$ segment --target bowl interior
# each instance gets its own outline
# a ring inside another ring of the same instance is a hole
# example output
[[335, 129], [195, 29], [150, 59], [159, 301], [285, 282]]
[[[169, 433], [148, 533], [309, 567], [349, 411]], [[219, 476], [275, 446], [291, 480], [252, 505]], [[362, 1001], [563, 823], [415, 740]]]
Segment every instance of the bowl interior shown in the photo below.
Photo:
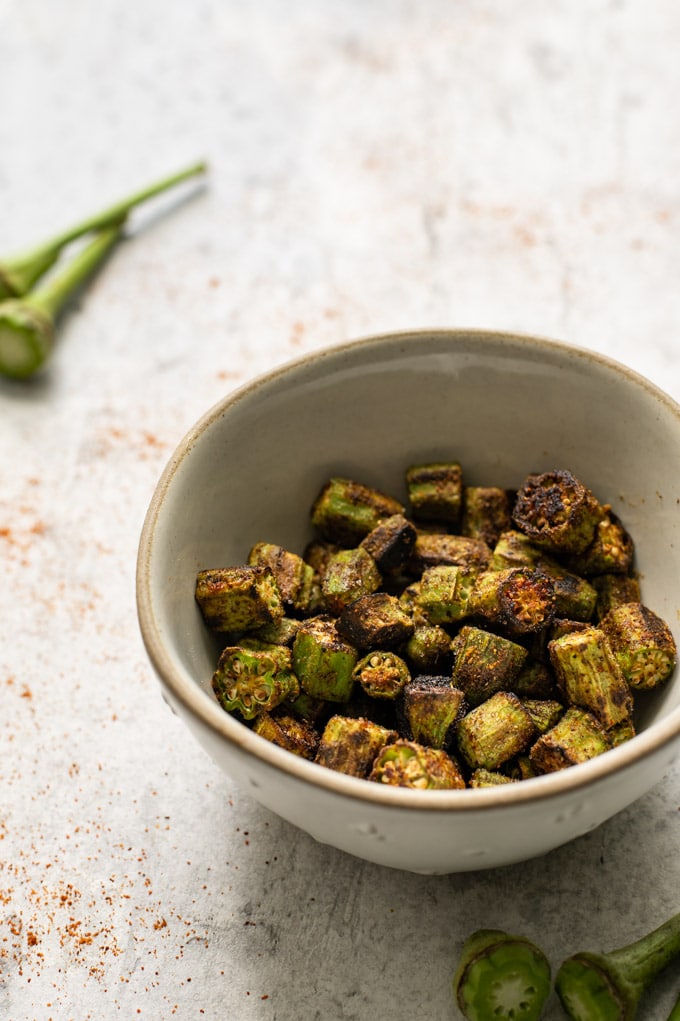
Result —
[[[208, 697], [218, 648], [204, 627], [192, 594], [198, 569], [244, 563], [251, 545], [262, 539], [301, 552], [310, 535], [309, 509], [322, 484], [330, 475], [345, 475], [405, 499], [404, 470], [412, 462], [454, 458], [461, 462], [466, 483], [516, 487], [529, 472], [567, 467], [619, 515], [635, 539], [644, 602], [667, 620], [680, 644], [677, 580], [680, 575], [680, 478], [676, 468], [680, 443], [680, 410], [672, 401], [632, 372], [589, 352], [539, 339], [480, 332], [440, 331], [368, 339], [318, 353], [252, 382], [211, 410], [182, 442], [161, 480], [147, 523], [141, 551], [147, 576], [149, 625], [180, 682], [200, 685]], [[643, 705], [641, 722], [644, 727], [680, 703], [680, 687], [675, 680]]]

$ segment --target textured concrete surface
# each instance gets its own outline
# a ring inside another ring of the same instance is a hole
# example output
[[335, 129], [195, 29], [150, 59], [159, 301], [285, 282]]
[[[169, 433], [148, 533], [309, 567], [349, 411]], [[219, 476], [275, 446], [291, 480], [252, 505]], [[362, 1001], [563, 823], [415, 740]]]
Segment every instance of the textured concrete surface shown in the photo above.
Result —
[[[680, 773], [677, 769], [637, 804], [590, 835], [538, 861], [489, 873], [427, 878], [381, 870], [319, 845], [264, 810], [214, 767], [163, 704], [138, 636], [133, 583], [137, 539], [147, 504], [165, 460], [190, 424], [230, 388], [290, 356], [367, 333], [423, 326], [502, 327], [556, 336], [617, 357], [679, 398], [680, 238], [680, 12], [672, 0], [418, 2], [414, 0], [238, 2], [0, 0], [0, 245], [7, 253], [64, 226], [143, 183], [205, 155], [211, 165], [209, 185], [138, 213], [126, 240], [64, 320], [49, 370], [27, 385], [0, 384], [0, 785], [0, 1016], [10, 1021], [114, 1019], [276, 1021], [454, 1018], [449, 979], [463, 938], [479, 926], [520, 930], [540, 941], [555, 964], [577, 947], [611, 947], [636, 937], [680, 907]], [[669, 973], [645, 1007], [645, 1019], [665, 1019], [679, 982]]]

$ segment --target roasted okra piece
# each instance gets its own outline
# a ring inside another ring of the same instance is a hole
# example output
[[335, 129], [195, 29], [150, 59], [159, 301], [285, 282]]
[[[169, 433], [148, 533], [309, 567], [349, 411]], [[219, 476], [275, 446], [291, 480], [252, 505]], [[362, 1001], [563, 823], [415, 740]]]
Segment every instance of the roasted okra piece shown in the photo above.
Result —
[[284, 609], [274, 575], [268, 567], [237, 566], [225, 568], [201, 570], [196, 576], [195, 597], [206, 623], [211, 629], [221, 632], [237, 632], [250, 630], [278, 621], [284, 616]]
[[405, 732], [410, 739], [420, 744], [435, 748], [448, 749], [453, 746], [456, 725], [467, 709], [463, 691], [455, 686], [450, 678], [426, 675], [414, 678], [404, 688], [401, 706]]
[[466, 785], [457, 763], [443, 750], [426, 747], [410, 741], [397, 740], [393, 743], [387, 744], [376, 757], [368, 779], [379, 783], [416, 789], [464, 789]]
[[462, 718], [457, 727], [457, 742], [459, 751], [471, 769], [482, 768], [497, 770], [504, 764], [529, 748], [536, 732], [533, 720], [516, 695], [506, 690], [493, 695]]
[[536, 731], [539, 735], [545, 733], [555, 725], [564, 713], [565, 709], [564, 705], [559, 701], [552, 699], [541, 699], [521, 698], [520, 700], [524, 708], [528, 713], [534, 724]]
[[602, 574], [593, 578], [591, 583], [597, 594], [597, 599], [595, 615], [597, 620], [601, 620], [611, 609], [622, 604], [641, 601], [641, 592], [638, 579], [633, 576], [622, 574]]
[[398, 737], [397, 732], [383, 727], [366, 718], [335, 715], [327, 723], [320, 740], [315, 760], [319, 764], [355, 777], [366, 778], [371, 770], [375, 758], [384, 746]]
[[514, 493], [502, 488], [496, 487], [467, 486], [463, 488], [461, 535], [483, 540], [488, 546], [493, 547], [501, 534], [512, 527], [512, 511], [515, 497]]
[[402, 514], [395, 514], [383, 520], [361, 541], [360, 545], [373, 559], [382, 573], [390, 573], [400, 570], [408, 561], [413, 551], [417, 534], [415, 526]]
[[403, 652], [413, 672], [428, 674], [439, 674], [450, 668], [452, 656], [451, 643], [451, 637], [445, 629], [439, 625], [421, 624], [415, 626], [414, 631], [405, 646]]
[[311, 724], [304, 720], [288, 714], [273, 714], [262, 711], [255, 719], [252, 729], [259, 735], [274, 744], [299, 756], [310, 760], [314, 760], [319, 742], [319, 734]]
[[429, 622], [438, 625], [456, 623], [468, 616], [470, 599], [478, 572], [473, 569], [449, 565], [442, 565], [426, 569], [422, 574], [415, 602]]
[[321, 584], [321, 590], [326, 610], [336, 616], [340, 614], [344, 608], [362, 595], [373, 593], [381, 586], [382, 579], [375, 562], [368, 552], [360, 548], [341, 550], [329, 557]]
[[353, 675], [355, 680], [370, 697], [381, 699], [395, 699], [401, 692], [410, 679], [410, 672], [404, 660], [392, 651], [384, 650], [375, 650], [362, 658], [355, 666]]
[[474, 707], [498, 691], [513, 690], [514, 681], [528, 655], [524, 647], [503, 637], [476, 627], [464, 625], [452, 642], [454, 661], [452, 676], [453, 684], [464, 692], [467, 701]]
[[298, 631], [302, 621], [291, 617], [283, 616], [280, 620], [263, 626], [250, 633], [252, 637], [271, 644], [291, 646]]
[[540, 699], [554, 699], [557, 693], [557, 682], [551, 667], [546, 663], [529, 655], [522, 665], [517, 675], [512, 682], [512, 690], [521, 697]]
[[314, 502], [311, 513], [312, 524], [326, 540], [347, 547], [355, 546], [378, 525], [382, 519], [404, 512], [404, 506], [390, 496], [370, 487], [351, 480], [340, 478], [332, 478], [325, 485]]
[[477, 577], [469, 602], [469, 609], [472, 614], [514, 636], [531, 634], [544, 629], [553, 619], [555, 608], [555, 595], [553, 582], [541, 572], [527, 568], [514, 568], [505, 570], [481, 572]]
[[472, 789], [479, 789], [491, 787], [495, 787], [517, 782], [517, 778], [505, 774], [500, 772], [480, 768], [473, 771], [470, 777], [468, 786]]
[[292, 647], [292, 662], [294, 671], [304, 692], [313, 697], [332, 702], [345, 702], [349, 700], [354, 683], [352, 674], [358, 658], [357, 650], [338, 633], [335, 622], [330, 616], [321, 615], [305, 621], [299, 629]]
[[587, 577], [613, 573], [628, 574], [632, 567], [634, 556], [634, 547], [633, 540], [620, 521], [611, 511], [609, 507], [603, 507], [591, 544], [579, 554], [570, 558], [569, 563], [573, 570]]
[[285, 609], [300, 613], [306, 612], [309, 607], [314, 571], [300, 556], [272, 543], [258, 542], [251, 548], [248, 558], [248, 565], [255, 567], [261, 566], [270, 568], [276, 582]]
[[555, 613], [559, 616], [579, 620], [588, 621], [592, 618], [597, 602], [597, 591], [586, 579], [564, 567], [548, 554], [534, 545], [530, 540], [519, 531], [510, 530], [500, 536], [494, 548], [491, 563], [492, 569], [499, 570], [522, 566], [538, 569], [552, 580], [555, 594]]
[[411, 560], [411, 567], [416, 573], [420, 573], [427, 568], [442, 565], [451, 565], [469, 568], [484, 569], [491, 561], [491, 549], [483, 540], [464, 536], [445, 533], [432, 533], [418, 532]]
[[406, 471], [406, 482], [411, 510], [414, 518], [435, 521], [442, 521], [455, 526], [460, 520], [462, 500], [462, 472], [459, 464], [453, 462], [445, 463], [439, 462], [412, 466]]
[[556, 640], [549, 643], [549, 655], [558, 680], [559, 687], [567, 703], [590, 711], [606, 730], [630, 717], [633, 707], [633, 701], [629, 686], [613, 653], [606, 634], [600, 628], [590, 627], [583, 630], [571, 632]]
[[568, 708], [555, 726], [535, 741], [530, 750], [530, 761], [538, 773], [553, 772], [579, 764], [600, 755], [611, 747], [607, 733], [592, 713], [576, 706]]
[[311, 567], [317, 577], [322, 578], [327, 564], [331, 556], [339, 551], [341, 547], [336, 544], [320, 539], [313, 539], [306, 546], [304, 550], [303, 557], [304, 561]]
[[378, 592], [373, 594], [362, 596], [344, 608], [337, 622], [338, 632], [359, 649], [384, 648], [397, 648], [409, 639], [414, 630], [414, 623], [410, 616], [405, 612], [397, 598], [386, 593]]
[[639, 602], [633, 602], [611, 609], [599, 625], [606, 635], [615, 658], [630, 688], [648, 690], [658, 686], [668, 679], [676, 664], [677, 653], [675, 641], [668, 625], [653, 611]]
[[212, 678], [212, 687], [218, 702], [227, 712], [238, 712], [245, 720], [252, 720], [261, 712], [270, 711], [286, 700], [295, 697], [299, 692], [299, 682], [291, 667], [290, 650], [284, 647], [271, 647], [260, 650], [235, 646], [229, 646], [223, 650]]
[[513, 514], [515, 525], [540, 547], [558, 554], [580, 554], [593, 542], [596, 527], [601, 517], [601, 509], [594, 495], [567, 470], [557, 470], [528, 476], [518, 491]]

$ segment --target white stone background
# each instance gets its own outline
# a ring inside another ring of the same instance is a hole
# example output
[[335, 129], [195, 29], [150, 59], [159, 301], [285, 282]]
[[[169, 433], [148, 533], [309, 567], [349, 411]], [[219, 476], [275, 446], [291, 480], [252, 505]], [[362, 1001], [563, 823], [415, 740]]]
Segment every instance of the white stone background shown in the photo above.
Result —
[[[136, 546], [145, 510], [166, 458], [194, 419], [232, 387], [291, 356], [372, 332], [427, 326], [501, 327], [557, 337], [617, 357], [680, 399], [677, 350], [680, 321], [680, 9], [673, 0], [430, 0], [259, 0], [135, 0], [0, 0], [0, 246], [7, 253], [39, 239], [141, 185], [204, 156], [211, 163], [207, 188], [138, 212], [131, 233], [61, 324], [58, 345], [47, 371], [28, 385], [0, 384], [0, 839], [0, 1016], [9, 1021], [83, 1021], [141, 1017], [162, 1021], [346, 1021], [456, 1018], [449, 983], [464, 936], [479, 926], [520, 930], [541, 942], [554, 964], [578, 947], [612, 948], [640, 935], [679, 907], [680, 772], [676, 769], [639, 802], [591, 834], [539, 860], [490, 872], [427, 878], [381, 869], [320, 845], [260, 807], [215, 767], [166, 707], [142, 648], [133, 598]], [[665, 1019], [678, 989], [675, 975], [665, 975], [645, 1008], [644, 1019]], [[545, 1017], [562, 1016], [553, 1000]]]

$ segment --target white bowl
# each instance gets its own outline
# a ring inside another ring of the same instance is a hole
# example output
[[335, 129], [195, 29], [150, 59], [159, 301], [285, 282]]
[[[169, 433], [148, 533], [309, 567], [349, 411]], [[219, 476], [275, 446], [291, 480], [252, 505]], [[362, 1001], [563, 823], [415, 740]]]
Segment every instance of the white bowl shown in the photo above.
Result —
[[264, 805], [323, 842], [370, 861], [421, 873], [444, 873], [499, 866], [540, 855], [598, 826], [652, 788], [674, 760], [680, 736], [680, 682], [676, 674], [648, 703], [638, 736], [584, 765], [499, 788], [453, 791], [419, 791], [385, 786], [341, 774], [292, 755], [261, 738], [217, 706], [209, 685], [218, 653], [193, 598], [197, 570], [243, 562], [255, 541], [266, 540], [300, 552], [309, 537], [308, 509], [325, 479], [341, 474], [405, 498], [403, 474], [409, 463], [453, 457], [462, 463], [466, 483], [516, 487], [529, 472], [567, 467], [617, 512], [635, 539], [644, 602], [669, 622], [680, 645], [677, 587], [680, 574], [680, 407], [646, 380], [611, 360], [562, 343], [502, 333], [462, 330], [405, 333], [364, 339], [311, 354], [248, 383], [208, 411], [181, 442], [162, 475], [149, 508], [140, 540], [137, 585], [138, 611], [144, 643], [168, 701], [217, 763]]

